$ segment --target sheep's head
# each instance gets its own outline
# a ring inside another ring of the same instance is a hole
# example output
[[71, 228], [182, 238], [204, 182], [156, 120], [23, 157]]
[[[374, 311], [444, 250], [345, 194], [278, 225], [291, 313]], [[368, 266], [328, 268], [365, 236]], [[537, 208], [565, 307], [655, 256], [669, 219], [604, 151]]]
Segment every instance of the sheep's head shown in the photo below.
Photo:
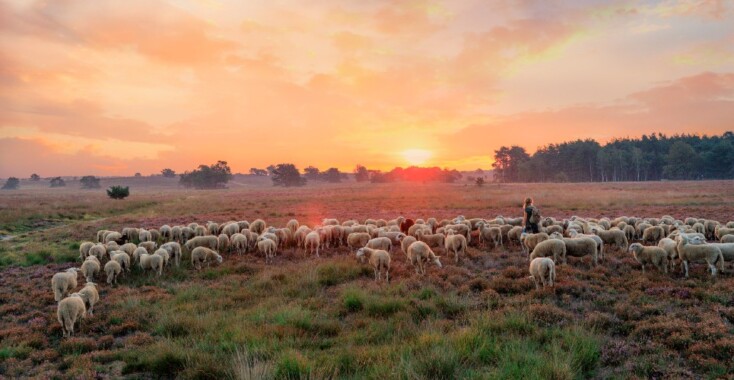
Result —
[[223, 257], [221, 255], [217, 254], [216, 257], [216, 261], [221, 264], [223, 261]]
[[556, 239], [561, 240], [563, 239], [563, 235], [558, 232], [553, 232], [549, 237], [552, 239]]
[[629, 252], [636, 254], [642, 250], [642, 245], [639, 243], [634, 243], [629, 246], [628, 251]]
[[71, 267], [73, 268], [69, 268], [65, 271], [70, 273], [74, 273], [76, 274], [80, 269], [81, 268]]
[[442, 268], [442, 265], [439, 259], [441, 258], [439, 256], [435, 256], [433, 260], [433, 263], [440, 268]]
[[401, 241], [401, 243], [406, 236], [405, 234], [401, 233], [400, 233], [396, 235], [396, 240]]

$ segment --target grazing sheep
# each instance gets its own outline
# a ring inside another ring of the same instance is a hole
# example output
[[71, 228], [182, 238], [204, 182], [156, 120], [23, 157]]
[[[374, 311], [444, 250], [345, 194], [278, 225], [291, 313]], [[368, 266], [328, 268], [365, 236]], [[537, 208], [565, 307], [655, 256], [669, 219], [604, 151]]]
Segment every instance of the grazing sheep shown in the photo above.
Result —
[[356, 257], [361, 260], [363, 257], [367, 257], [374, 269], [376, 282], [381, 279], [382, 272], [384, 269], [386, 280], [386, 282], [389, 282], [389, 274], [391, 258], [389, 254], [386, 250], [376, 249], [372, 249], [368, 247], [363, 247], [356, 251]]
[[521, 244], [521, 236], [522, 238], [523, 227], [519, 226], [513, 226], [508, 232], [507, 236], [508, 240], [508, 244], [513, 243], [517, 244], [519, 247]]
[[693, 237], [683, 234], [679, 235], [679, 240], [677, 248], [679, 255], [683, 263], [686, 279], [689, 275], [689, 261], [700, 260], [704, 260], [708, 264], [712, 277], [716, 277], [717, 270], [714, 264], [718, 263], [719, 267], [723, 272], [724, 263], [724, 259], [720, 248], [705, 243], [705, 240], [697, 236]]
[[99, 302], [99, 294], [95, 283], [91, 282], [87, 282], [83, 288], [78, 292], [85, 304], [87, 311], [87, 315], [92, 317], [94, 305]]
[[537, 291], [539, 288], [538, 279], [539, 277], [544, 288], [547, 286], [554, 287], [555, 277], [556, 279], [555, 265], [554, 261], [546, 257], [538, 257], [531, 260], [529, 267], [529, 271], [534, 282]]
[[394, 245], [399, 245], [402, 238], [405, 234], [399, 231], [399, 230], [397, 231], [378, 231], [378, 237], [384, 237], [389, 238], [393, 246]]
[[319, 232], [315, 231], [311, 231], [305, 236], [304, 243], [304, 250], [307, 254], [309, 251], [309, 247], [312, 254], [313, 254], [315, 250], [316, 257], [320, 257], [319, 254], [319, 249], [321, 242], [321, 238]]
[[113, 241], [121, 241], [123, 237], [121, 233], [117, 232], [109, 232], [111, 233], [107, 233], [104, 237], [104, 243], [106, 244]]
[[400, 231], [406, 235], [410, 235], [409, 230], [415, 223], [416, 222], [412, 219], [408, 218], [403, 221], [400, 225]]
[[167, 265], [168, 267], [168, 262], [170, 258], [170, 254], [168, 250], [161, 248], [154, 252], [154, 255], [160, 256], [163, 260], [163, 265], [164, 269]]
[[194, 229], [195, 236], [206, 236], [208, 232], [207, 228], [205, 226], [201, 225], [197, 225]]
[[534, 249], [537, 244], [541, 242], [549, 239], [549, 235], [545, 232], [535, 233], [536, 234], [529, 233], [521, 234], [521, 242], [524, 253], [529, 254]]
[[581, 232], [574, 230], [569, 230], [568, 236], [573, 238], [587, 237], [593, 239], [597, 243], [597, 247], [598, 255], [601, 259], [604, 259], [604, 242], [601, 237], [595, 234], [585, 234]]
[[244, 234], [240, 233], [233, 234], [230, 239], [231, 249], [235, 251], [239, 256], [247, 251], [248, 243], [247, 238]]
[[161, 240], [164, 242], [168, 242], [173, 240], [172, 228], [168, 225], [164, 225], [159, 228]]
[[401, 248], [403, 252], [407, 255], [408, 249], [409, 246], [413, 243], [417, 241], [416, 237], [405, 235], [404, 234], [400, 241]]
[[84, 261], [81, 266], [81, 271], [87, 282], [93, 282], [94, 278], [100, 271], [100, 264], [99, 260], [92, 256], [92, 259], [89, 258]]
[[149, 242], [153, 241], [153, 238], [151, 232], [141, 228], [138, 233], [138, 237], [140, 242]]
[[554, 232], [557, 232], [562, 234], [564, 231], [563, 226], [559, 225], [551, 225], [547, 227], [545, 227], [544, 232], [548, 234], [550, 234]]
[[139, 240], [139, 232], [138, 228], [131, 227], [127, 227], [122, 229], [121, 233], [124, 238], [128, 241], [132, 242], [136, 240], [140, 241]]
[[185, 243], [186, 248], [190, 253], [194, 248], [201, 247], [205, 247], [213, 250], [217, 250], [218, 248], [219, 241], [218, 237], [214, 236], [196, 236]]
[[429, 247], [434, 248], [443, 248], [445, 244], [445, 240], [446, 236], [440, 233], [434, 234], [427, 234], [417, 233], [416, 237], [417, 237], [419, 241], [425, 242]]
[[617, 228], [609, 230], [604, 230], [596, 228], [592, 228], [593, 233], [601, 238], [603, 242], [611, 247], [613, 244], [617, 250], [623, 250], [628, 248], [628, 240], [626, 236], [625, 232]]
[[670, 238], [662, 238], [658, 244], [658, 247], [662, 248], [666, 252], [669, 264], [671, 269], [674, 269], [675, 261], [678, 257], [677, 246], [677, 242]]
[[142, 242], [137, 246], [145, 248], [148, 253], [151, 254], [155, 251], [157, 247], [157, 243], [152, 241], [148, 241], [146, 242]]
[[660, 226], [653, 226], [647, 228], [643, 231], [641, 239], [643, 243], [648, 242], [656, 245], [661, 239], [665, 237], [664, 229]]
[[221, 255], [220, 255], [215, 251], [211, 249], [204, 247], [197, 247], [192, 250], [191, 254], [191, 258], [192, 266], [197, 270], [201, 270], [201, 264], [206, 263], [208, 267], [211, 261], [217, 261], [217, 263], [222, 263], [223, 260]]
[[195, 237], [195, 233], [193, 229], [189, 227], [182, 227], [181, 230], [181, 239], [178, 243], [184, 244], [190, 239], [194, 237]]
[[104, 258], [107, 252], [107, 250], [106, 246], [100, 243], [98, 243], [89, 249], [88, 256], [90, 255], [94, 256], [100, 260]]
[[369, 241], [371, 237], [369, 233], [363, 232], [352, 232], [347, 237], [347, 245], [351, 251], [355, 251], [359, 248], [364, 247]]
[[147, 249], [143, 247], [139, 247], [134, 250], [132, 258], [133, 260], [133, 264], [135, 264], [139, 262], [139, 259], [142, 254], [150, 254], [148, 250], [145, 250]]
[[712, 232], [710, 239], [716, 238], [717, 239], [721, 239], [726, 236], [734, 235], [734, 228], [729, 228], [725, 227], [717, 226], [714, 232]]
[[235, 234], [240, 232], [241, 229], [238, 223], [234, 222], [224, 225], [223, 227], [220, 234], [224, 234], [230, 237]]
[[552, 256], [554, 262], [558, 262], [559, 258], [560, 257], [564, 265], [567, 263], [566, 254], [566, 245], [563, 240], [555, 239], [550, 239], [541, 242], [536, 245], [529, 257], [530, 260], [541, 257], [548, 257]]
[[126, 243], [119, 247], [118, 251], [122, 251], [126, 253], [130, 256], [132, 256], [133, 253], [137, 247], [137, 245], [133, 243]]
[[251, 223], [249, 227], [249, 230], [258, 234], [262, 234], [266, 227], [266, 223], [261, 219], [257, 219]]
[[183, 241], [182, 231], [182, 227], [180, 226], [173, 226], [171, 229], [171, 240], [180, 243], [185, 243], [185, 241]]
[[300, 226], [299, 222], [295, 219], [292, 219], [287, 222], [286, 227], [287, 228], [291, 230], [294, 234], [297, 231]]
[[73, 336], [74, 331], [74, 325], [79, 322], [81, 330], [81, 320], [86, 313], [86, 309], [84, 301], [79, 293], [74, 293], [60, 301], [57, 306], [57, 319], [61, 325], [64, 338]]
[[636, 235], [636, 231], [634, 227], [630, 225], [626, 225], [621, 229], [623, 230], [628, 241], [628, 242], [632, 240], [633, 240]]
[[145, 254], [140, 255], [139, 260], [140, 268], [144, 270], [150, 269], [159, 276], [161, 276], [164, 264], [164, 258], [158, 255], [145, 253]]
[[668, 253], [663, 248], [656, 246], [644, 246], [639, 243], [634, 243], [629, 246], [628, 251], [632, 253], [635, 258], [642, 266], [642, 272], [645, 273], [645, 265], [650, 264], [654, 265], [661, 271], [668, 273]]
[[118, 262], [114, 260], [110, 260], [104, 265], [104, 270], [107, 275], [107, 283], [111, 285], [117, 283], [117, 278], [122, 271], [122, 267]]
[[220, 253], [224, 253], [229, 252], [230, 248], [230, 240], [228, 235], [226, 234], [220, 234], [218, 237], [218, 250]]
[[385, 237], [375, 237], [377, 238], [370, 239], [365, 246], [365, 247], [376, 250], [384, 250], [390, 252], [392, 248], [392, 242], [389, 238]]
[[89, 254], [90, 249], [95, 245], [93, 242], [83, 242], [82, 244], [81, 242], [79, 249], [80, 255], [80, 259], [82, 260], [86, 259], [86, 258]]
[[440, 257], [435, 255], [429, 246], [425, 242], [417, 241], [409, 245], [407, 253], [408, 258], [418, 274], [425, 275], [425, 270], [424, 263], [432, 262], [440, 268], [443, 267], [439, 259]]
[[720, 238], [720, 243], [734, 243], [734, 235], [729, 234], [731, 235], [725, 235]]
[[179, 267], [182, 256], [182, 252], [180, 243], [174, 242], [168, 242], [161, 245], [161, 249], [167, 250], [169, 254], [174, 260], [176, 267]]
[[105, 245], [108, 256], [111, 251], [115, 251], [120, 249], [120, 246], [114, 241], [110, 241]]
[[209, 235], [213, 235], [215, 236], [219, 235], [219, 224], [211, 221], [210, 221], [208, 222], [207, 223], [206, 228]]
[[64, 272], [60, 272], [53, 275], [51, 283], [52, 289], [54, 294], [54, 298], [57, 302], [61, 300], [69, 294], [72, 290], [76, 288], [77, 284], [77, 274], [78, 268], [69, 268]]
[[502, 245], [502, 231], [500, 227], [493, 226], [483, 223], [478, 223], [479, 239], [480, 246], [484, 241], [493, 243], [495, 248]]
[[454, 231], [450, 229], [448, 237], [446, 236], [444, 244], [444, 248], [447, 255], [451, 252], [455, 253], [455, 258], [457, 265], [459, 262], [460, 256], [466, 254], [467, 243], [467, 239], [463, 235], [451, 233]]
[[258, 238], [257, 245], [258, 251], [265, 256], [266, 264], [271, 263], [275, 256], [277, 248], [276, 242], [272, 240], [262, 236]]
[[592, 262], [595, 267], [598, 263], [598, 254], [597, 243], [594, 239], [586, 237], [574, 238], [565, 238], [558, 234], [553, 234], [549, 237], [562, 240], [566, 246], [566, 256], [580, 257], [587, 256], [587, 255], [592, 257]]

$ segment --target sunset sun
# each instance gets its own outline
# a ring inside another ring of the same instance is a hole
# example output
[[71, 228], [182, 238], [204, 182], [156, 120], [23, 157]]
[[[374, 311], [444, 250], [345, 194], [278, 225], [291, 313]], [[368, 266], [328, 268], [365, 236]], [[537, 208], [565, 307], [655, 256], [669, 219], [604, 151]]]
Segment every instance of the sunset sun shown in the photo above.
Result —
[[430, 151], [422, 149], [409, 149], [402, 152], [403, 157], [409, 164], [414, 165], [422, 165], [430, 158], [432, 154]]

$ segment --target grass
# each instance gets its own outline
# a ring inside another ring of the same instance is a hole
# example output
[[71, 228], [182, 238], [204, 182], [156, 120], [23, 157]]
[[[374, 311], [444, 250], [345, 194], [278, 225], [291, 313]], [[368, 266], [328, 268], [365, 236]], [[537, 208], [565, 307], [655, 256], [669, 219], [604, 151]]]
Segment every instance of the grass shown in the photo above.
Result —
[[[312, 226], [328, 215], [340, 218], [447, 217], [462, 213], [469, 217], [516, 214], [517, 194], [533, 193], [544, 213], [565, 218], [573, 214], [593, 216], [631, 214], [648, 215], [701, 216], [724, 220], [734, 197], [734, 189], [715, 183], [682, 183], [676, 191], [660, 190], [659, 184], [630, 184], [611, 191], [597, 184], [485, 186], [481, 189], [459, 185], [343, 185], [284, 190], [267, 188], [215, 191], [135, 192], [128, 201], [112, 202], [93, 194], [54, 193], [26, 190], [0, 196], [0, 205], [14, 205], [12, 210], [0, 207], [0, 230], [20, 221], [29, 228], [12, 230], [13, 239], [0, 242], [0, 377], [150, 377], [266, 379], [382, 378], [421, 379], [547, 378], [552, 379], [653, 377], [724, 377], [733, 372], [734, 310], [731, 273], [710, 282], [703, 267], [694, 265], [691, 280], [650, 271], [643, 277], [637, 264], [622, 252], [610, 252], [601, 267], [592, 270], [585, 261], [559, 267], [556, 290], [536, 290], [527, 276], [527, 262], [515, 249], [486, 251], [471, 246], [459, 266], [445, 259], [443, 269], [428, 265], [426, 277], [417, 276], [400, 251], [392, 252], [391, 282], [375, 283], [371, 267], [358, 264], [348, 249], [324, 250], [320, 259], [289, 251], [279, 252], [274, 265], [265, 265], [259, 254], [225, 255], [223, 264], [194, 272], [185, 258], [180, 268], [169, 268], [160, 279], [135, 269], [112, 288], [100, 281], [100, 302], [74, 338], [62, 339], [49, 286], [51, 276], [77, 260], [79, 241], [92, 239], [97, 229], [228, 220], [265, 216], [270, 224], [283, 225], [293, 216]], [[719, 205], [701, 205], [708, 197], [696, 197], [697, 206], [689, 204], [692, 194], [718, 195]]]

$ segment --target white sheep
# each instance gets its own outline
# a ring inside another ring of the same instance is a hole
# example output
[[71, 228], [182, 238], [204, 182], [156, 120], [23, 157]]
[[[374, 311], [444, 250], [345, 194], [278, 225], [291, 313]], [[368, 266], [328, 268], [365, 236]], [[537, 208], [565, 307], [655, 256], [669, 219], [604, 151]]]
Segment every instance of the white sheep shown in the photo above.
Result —
[[86, 309], [89, 316], [93, 315], [93, 309], [95, 304], [99, 302], [99, 294], [95, 283], [91, 282], [87, 282], [83, 288], [78, 292], [85, 304]]
[[145, 241], [147, 242], [142, 242], [137, 246], [146, 249], [147, 253], [152, 254], [153, 254], [157, 247], [157, 243], [152, 241]]
[[96, 257], [100, 260], [104, 258], [107, 252], [107, 249], [105, 245], [100, 243], [98, 243], [89, 249], [88, 254]]
[[93, 282], [96, 275], [100, 272], [101, 268], [99, 260], [92, 256], [92, 257], [88, 258], [82, 263], [81, 268], [82, 275], [85, 277], [87, 282]]
[[641, 238], [642, 242], [650, 242], [656, 245], [661, 239], [665, 237], [664, 229], [660, 226], [653, 226], [645, 229], [642, 234]]
[[257, 243], [258, 251], [265, 256], [266, 264], [272, 262], [277, 250], [277, 246], [276, 242], [271, 239], [266, 238], [261, 236], [258, 239]]
[[425, 270], [424, 263], [432, 262], [440, 268], [443, 267], [439, 259], [440, 257], [435, 255], [429, 246], [424, 242], [420, 241], [416, 241], [409, 246], [407, 252], [408, 258], [418, 274], [425, 275]]
[[89, 254], [90, 249], [94, 246], [94, 242], [85, 242], [81, 243], [79, 248], [80, 254], [80, 259], [82, 260], [86, 259], [86, 258]]
[[160, 248], [154, 252], [154, 255], [157, 255], [163, 258], [163, 264], [164, 268], [168, 266], [169, 258], [170, 260], [170, 255], [169, 251], [163, 248]]
[[109, 260], [104, 266], [104, 270], [107, 275], [107, 283], [111, 285], [117, 283], [117, 278], [122, 271], [122, 268], [118, 261], [113, 260]]
[[720, 238], [720, 243], [734, 243], [734, 235], [725, 235]]
[[153, 241], [153, 238], [151, 232], [141, 228], [138, 233], [138, 237], [140, 242], [148, 242]]
[[376, 249], [372, 249], [368, 247], [364, 247], [357, 250], [356, 257], [360, 259], [367, 257], [371, 265], [373, 266], [375, 274], [375, 281], [379, 281], [381, 279], [382, 271], [384, 270], [387, 283], [389, 280], [389, 274], [391, 258], [389, 254], [386, 250]]
[[407, 235], [403, 235], [403, 236], [400, 241], [401, 248], [403, 252], [407, 255], [408, 249], [411, 244], [417, 241], [415, 237]]
[[541, 257], [553, 257], [554, 262], [558, 262], [559, 258], [562, 260], [563, 264], [567, 264], [566, 251], [566, 245], [563, 240], [555, 239], [551, 239], [540, 242], [536, 245], [529, 257], [530, 260]]
[[628, 240], [626, 236], [625, 232], [620, 229], [615, 228], [610, 230], [605, 230], [597, 228], [592, 228], [592, 232], [596, 235], [600, 237], [604, 243], [610, 245], [610, 248], [613, 244], [617, 250], [623, 250], [628, 248]]
[[60, 272], [53, 275], [51, 283], [52, 289], [54, 294], [54, 298], [57, 302], [61, 300], [69, 294], [77, 286], [78, 268], [69, 268], [64, 272]]
[[219, 239], [215, 236], [195, 236], [189, 240], [184, 244], [186, 248], [189, 252], [198, 247], [205, 247], [214, 250], [218, 250]]
[[57, 318], [62, 327], [63, 337], [71, 337], [74, 332], [74, 325], [79, 322], [81, 330], [81, 320], [86, 313], [86, 309], [84, 301], [79, 293], [74, 293], [60, 301], [57, 306]]
[[181, 245], [177, 242], [168, 242], [161, 245], [161, 248], [167, 250], [169, 254], [173, 259], [177, 267], [179, 268], [182, 255]]
[[598, 256], [597, 243], [594, 239], [586, 237], [576, 238], [563, 238], [560, 234], [554, 233], [549, 237], [561, 240], [566, 244], [566, 256], [572, 256], [576, 257], [591, 256], [593, 265], [596, 266], [598, 263]]
[[543, 231], [539, 233], [527, 233], [521, 234], [521, 242], [523, 253], [529, 254], [534, 249], [537, 244], [541, 242], [549, 239], [549, 235]]
[[223, 233], [218, 236], [218, 251], [222, 253], [226, 253], [229, 252], [230, 248], [230, 239], [228, 235]]
[[247, 237], [241, 233], [237, 233], [230, 236], [231, 249], [235, 251], [239, 256], [247, 251], [248, 243]]
[[467, 240], [465, 236], [463, 235], [453, 233], [453, 229], [449, 230], [449, 235], [445, 237], [444, 246], [445, 251], [447, 255], [452, 252], [454, 253], [456, 262], [458, 264], [461, 256], [466, 254]]
[[714, 264], [718, 264], [723, 272], [724, 260], [721, 250], [717, 247], [705, 244], [705, 240], [698, 236], [691, 237], [684, 234], [679, 235], [679, 240], [677, 248], [678, 254], [682, 260], [686, 279], [689, 274], [689, 261], [700, 260], [704, 260], [708, 264], [712, 277], [715, 277], [717, 272], [716, 268]]
[[371, 238], [370, 234], [366, 232], [351, 232], [347, 237], [347, 245], [350, 250], [354, 251], [359, 248], [366, 246]]
[[425, 234], [417, 231], [416, 236], [419, 241], [426, 243], [429, 247], [434, 248], [444, 248], [446, 236], [442, 233], [430, 234]]
[[161, 239], [164, 242], [169, 242], [173, 240], [173, 238], [172, 227], [168, 225], [164, 225], [159, 228]]
[[601, 237], [595, 234], [585, 234], [574, 229], [568, 231], [568, 236], [572, 238], [578, 238], [585, 237], [593, 239], [597, 243], [597, 247], [598, 255], [600, 258], [604, 259], [604, 242]]
[[392, 248], [392, 242], [390, 238], [386, 237], [375, 237], [377, 238], [370, 239], [365, 246], [366, 247], [371, 249], [382, 250], [390, 252]]
[[133, 243], [127, 243], [120, 246], [119, 250], [124, 252], [131, 256], [133, 255], [133, 253], [137, 247], [137, 245]]
[[140, 255], [139, 260], [140, 268], [144, 270], [150, 269], [159, 276], [163, 275], [162, 274], [163, 266], [164, 262], [164, 258], [158, 255], [145, 253], [145, 254]]
[[132, 257], [133, 261], [133, 265], [139, 263], [139, 259], [142, 254], [150, 254], [146, 248], [144, 247], [137, 247], [134, 251]]
[[258, 235], [262, 233], [265, 229], [267, 225], [266, 224], [262, 219], [256, 219], [256, 220], [252, 222], [249, 226], [249, 230], [258, 234]]
[[658, 244], [658, 248], [659, 247], [666, 251], [670, 268], [673, 269], [675, 265], [675, 261], [678, 257], [677, 246], [677, 242], [670, 238], [662, 238]]
[[218, 263], [222, 263], [223, 260], [221, 255], [220, 255], [215, 251], [211, 249], [204, 247], [197, 247], [192, 250], [191, 255], [191, 262], [193, 267], [197, 270], [201, 270], [201, 264], [206, 263], [208, 267], [211, 261], [215, 261]]
[[538, 257], [531, 260], [529, 267], [529, 271], [534, 282], [536, 289], [539, 289], [538, 278], [539, 278], [544, 288], [545, 286], [554, 287], [555, 277], [556, 279], [555, 265], [554, 261], [546, 257]]
[[121, 233], [113, 231], [106, 234], [105, 233], [104, 239], [104, 243], [106, 244], [112, 241], [117, 241], [122, 240], [123, 237]]
[[320, 257], [319, 254], [319, 249], [321, 242], [321, 237], [318, 231], [311, 231], [305, 236], [304, 241], [304, 250], [307, 254], [310, 248], [311, 253], [316, 253], [316, 257]]
[[495, 248], [503, 244], [502, 239], [502, 231], [500, 227], [487, 224], [483, 223], [478, 223], [479, 237], [479, 241], [481, 245], [485, 241], [493, 243]]
[[641, 263], [643, 275], [645, 272], [645, 265], [650, 264], [655, 265], [659, 270], [668, 273], [668, 252], [664, 249], [658, 246], [644, 246], [639, 243], [634, 243], [629, 246], [628, 251], [633, 253], [633, 255], [640, 265]]

